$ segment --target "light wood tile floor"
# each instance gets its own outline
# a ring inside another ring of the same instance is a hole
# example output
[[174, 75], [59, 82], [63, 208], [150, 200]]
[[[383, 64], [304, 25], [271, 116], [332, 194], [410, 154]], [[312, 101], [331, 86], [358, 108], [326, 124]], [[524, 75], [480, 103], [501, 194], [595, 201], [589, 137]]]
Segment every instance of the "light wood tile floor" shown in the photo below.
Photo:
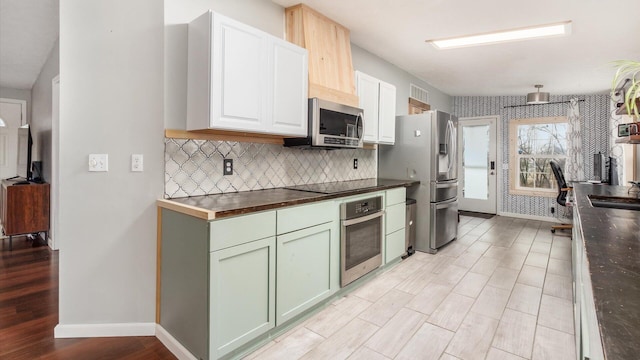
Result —
[[575, 359], [571, 277], [571, 242], [570, 237], [550, 234], [550, 223], [504, 217], [488, 219], [461, 216], [458, 239], [443, 248], [435, 255], [418, 252], [349, 294], [337, 300], [292, 330], [270, 342], [245, 359], [436, 359], [533, 359], [562, 360]]

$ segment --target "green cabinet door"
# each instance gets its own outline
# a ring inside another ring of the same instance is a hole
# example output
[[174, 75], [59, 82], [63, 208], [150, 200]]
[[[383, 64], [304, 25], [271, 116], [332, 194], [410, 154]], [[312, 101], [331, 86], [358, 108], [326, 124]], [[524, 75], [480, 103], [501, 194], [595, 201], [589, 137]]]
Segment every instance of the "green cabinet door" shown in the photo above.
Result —
[[405, 243], [405, 229], [402, 229], [386, 235], [385, 259], [385, 263], [388, 263], [402, 256], [406, 252]]
[[210, 253], [210, 358], [216, 359], [246, 343], [275, 326], [275, 236], [255, 241], [217, 251]]
[[334, 222], [330, 222], [278, 236], [277, 241], [277, 296], [276, 323], [279, 325], [294, 317], [332, 294], [333, 290], [332, 281], [332, 270], [339, 259], [339, 254], [336, 250], [339, 244], [339, 240]]
[[393, 205], [386, 207], [386, 233], [389, 234], [399, 230], [405, 228], [406, 222], [406, 207], [404, 203]]

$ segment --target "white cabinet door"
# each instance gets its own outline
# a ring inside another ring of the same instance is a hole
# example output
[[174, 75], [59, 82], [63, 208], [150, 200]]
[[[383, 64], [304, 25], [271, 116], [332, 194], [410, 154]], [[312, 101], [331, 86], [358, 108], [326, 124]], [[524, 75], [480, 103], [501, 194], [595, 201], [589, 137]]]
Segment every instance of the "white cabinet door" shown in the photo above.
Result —
[[308, 63], [306, 50], [262, 31], [216, 13], [209, 12], [189, 23], [188, 75], [187, 94], [187, 130], [215, 129], [279, 135], [307, 136], [307, 103]]
[[356, 77], [357, 93], [359, 97], [359, 105], [364, 111], [364, 141], [373, 143], [390, 144], [395, 144], [395, 123], [396, 101], [396, 90], [395, 86], [377, 79], [369, 75], [356, 71]]
[[270, 113], [271, 120], [269, 126], [276, 133], [290, 135], [307, 136], [308, 123], [307, 119], [308, 59], [307, 50], [280, 39], [272, 39], [271, 46], [272, 63], [271, 88], [268, 94], [273, 98], [268, 102], [272, 107]]
[[212, 70], [211, 79], [212, 95], [211, 99], [213, 112], [210, 124], [212, 128], [234, 130], [265, 130], [266, 99], [264, 95], [267, 87], [267, 73], [264, 68], [267, 60], [267, 40], [264, 34], [246, 25], [214, 14]]
[[378, 137], [379, 143], [386, 144], [395, 144], [395, 128], [396, 106], [396, 86], [380, 81], [379, 90], [379, 139]]
[[364, 142], [378, 142], [378, 119], [379, 109], [378, 105], [379, 91], [379, 80], [373, 77], [358, 71], [356, 71], [356, 82], [357, 92], [359, 99], [359, 106], [363, 109], [364, 123]]
[[406, 244], [405, 235], [405, 229], [403, 228], [385, 236], [385, 263], [388, 263], [392, 261], [401, 257], [406, 251], [405, 242]]

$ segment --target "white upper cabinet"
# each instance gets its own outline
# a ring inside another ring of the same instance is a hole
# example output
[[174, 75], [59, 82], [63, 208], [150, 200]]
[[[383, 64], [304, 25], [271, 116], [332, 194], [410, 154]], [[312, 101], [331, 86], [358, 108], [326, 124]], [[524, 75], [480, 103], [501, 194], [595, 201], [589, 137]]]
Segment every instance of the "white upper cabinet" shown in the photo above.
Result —
[[378, 97], [379, 91], [379, 80], [366, 74], [356, 71], [356, 84], [357, 94], [359, 98], [359, 106], [363, 109], [364, 127], [364, 135], [363, 140], [366, 142], [372, 142], [377, 143], [378, 139], [379, 105]]
[[209, 11], [196, 19], [189, 24], [187, 106], [187, 130], [213, 129], [283, 135], [307, 136], [307, 99], [308, 63], [307, 50], [259, 30], [216, 13]]
[[359, 105], [364, 111], [364, 141], [372, 143], [391, 144], [395, 144], [395, 123], [396, 101], [396, 87], [359, 71], [356, 71], [356, 82], [357, 94], [359, 98]]
[[296, 45], [280, 39], [275, 39], [271, 43], [272, 65], [273, 73], [269, 93], [272, 99], [268, 102], [273, 106], [270, 110], [271, 127], [275, 133], [307, 136], [308, 115], [307, 111], [308, 103], [307, 93], [308, 83], [308, 70], [307, 50]]
[[395, 129], [396, 107], [396, 86], [380, 81], [379, 90], [379, 126], [378, 124], [379, 143], [384, 144], [395, 144]]

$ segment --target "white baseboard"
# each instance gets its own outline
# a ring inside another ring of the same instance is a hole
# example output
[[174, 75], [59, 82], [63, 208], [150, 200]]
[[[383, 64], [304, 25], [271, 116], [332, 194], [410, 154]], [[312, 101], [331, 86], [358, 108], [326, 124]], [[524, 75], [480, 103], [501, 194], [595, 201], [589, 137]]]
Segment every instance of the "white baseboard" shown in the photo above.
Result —
[[47, 240], [47, 243], [51, 250], [58, 250], [58, 249], [54, 240], [49, 236]]
[[165, 347], [170, 351], [180, 360], [199, 360], [191, 354], [186, 348], [171, 335], [159, 324], [155, 324], [156, 326], [156, 336]]
[[546, 217], [542, 216], [532, 215], [513, 213], [503, 212], [499, 212], [498, 215], [500, 216], [518, 218], [532, 220], [536, 220], [541, 221], [558, 223], [562, 221], [554, 217]]
[[116, 323], [112, 324], [59, 324], [54, 327], [54, 338], [75, 338], [98, 337], [141, 336], [153, 336], [156, 334], [155, 323]]

